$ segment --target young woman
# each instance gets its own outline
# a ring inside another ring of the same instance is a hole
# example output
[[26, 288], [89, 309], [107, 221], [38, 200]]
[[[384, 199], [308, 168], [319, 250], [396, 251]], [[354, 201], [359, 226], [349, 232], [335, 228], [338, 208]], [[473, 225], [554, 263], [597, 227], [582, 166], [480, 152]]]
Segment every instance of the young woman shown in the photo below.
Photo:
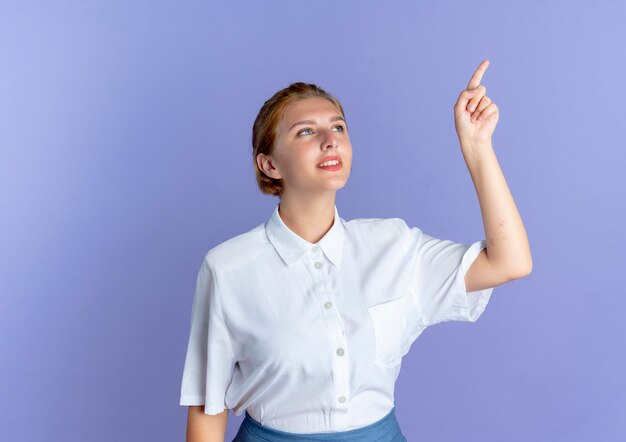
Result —
[[234, 441], [405, 441], [395, 416], [394, 388], [403, 356], [426, 327], [446, 320], [476, 321], [488, 303], [493, 287], [529, 274], [532, 264], [526, 233], [490, 144], [499, 113], [479, 83], [489, 61], [483, 61], [455, 105], [455, 123], [462, 150], [480, 201], [487, 239], [469, 245], [435, 238], [407, 224], [400, 218], [364, 218], [347, 221], [341, 218], [335, 203], [336, 192], [345, 185], [351, 172], [352, 151], [344, 109], [336, 98], [313, 84], [293, 83], [265, 102], [254, 123], [252, 137], [254, 166], [260, 191], [280, 198], [268, 221], [209, 250], [200, 267], [192, 310], [191, 328], [182, 381], [180, 404], [189, 406], [187, 441], [224, 441], [229, 408], [245, 416]]

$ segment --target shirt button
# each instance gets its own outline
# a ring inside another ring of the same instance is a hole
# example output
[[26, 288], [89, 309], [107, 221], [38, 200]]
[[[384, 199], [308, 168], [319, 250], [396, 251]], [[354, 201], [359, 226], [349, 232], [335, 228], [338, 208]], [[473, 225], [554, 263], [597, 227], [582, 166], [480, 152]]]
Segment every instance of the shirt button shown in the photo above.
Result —
[[332, 302], [329, 301], [324, 303], [324, 307], [327, 309], [330, 309], [332, 306]]
[[313, 253], [316, 253], [318, 251], [319, 247], [320, 246], [314, 245], [315, 246], [311, 247], [310, 251]]
[[344, 351], [342, 348], [338, 348], [340, 349], [337, 349], [336, 353], [338, 354], [336, 355], [343, 356], [345, 352]]
[[318, 269], [322, 266], [322, 263], [318, 261], [319, 262], [315, 262], [314, 266], [317, 270]]
[[343, 396], [339, 396], [338, 400], [341, 404], [342, 403], [346, 402], [346, 397], [342, 395]]

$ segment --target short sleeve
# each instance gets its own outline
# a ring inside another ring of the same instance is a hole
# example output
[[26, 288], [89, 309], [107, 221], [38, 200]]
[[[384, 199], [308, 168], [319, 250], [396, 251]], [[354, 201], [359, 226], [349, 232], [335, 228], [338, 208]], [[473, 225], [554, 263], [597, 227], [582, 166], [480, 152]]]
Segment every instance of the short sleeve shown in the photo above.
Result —
[[484, 311], [492, 293], [493, 287], [471, 292], [467, 292], [465, 284], [465, 274], [480, 252], [487, 247], [486, 240], [479, 240], [468, 245], [434, 237], [423, 232], [417, 227], [409, 228], [404, 221], [400, 219], [400, 227], [410, 251], [414, 270], [409, 288], [412, 293], [423, 327], [446, 321], [466, 321], [475, 322]]
[[191, 325], [181, 385], [180, 405], [205, 405], [205, 414], [215, 415], [227, 408], [225, 401], [226, 391], [232, 379], [236, 362], [229, 334], [225, 324], [221, 308], [216, 274], [206, 256], [197, 276], [196, 288], [191, 311]]

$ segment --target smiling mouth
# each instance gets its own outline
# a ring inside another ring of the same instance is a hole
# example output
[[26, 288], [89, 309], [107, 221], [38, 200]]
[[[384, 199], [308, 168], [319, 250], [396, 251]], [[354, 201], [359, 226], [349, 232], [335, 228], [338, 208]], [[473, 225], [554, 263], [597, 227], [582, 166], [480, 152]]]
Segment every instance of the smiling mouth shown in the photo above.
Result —
[[339, 164], [332, 164], [335, 165], [340, 165], [342, 164], [341, 160], [337, 159], [333, 159], [325, 161], [321, 163], [319, 163], [317, 167], [326, 167], [329, 165], [325, 166], [321, 166], [321, 164], [332, 162], [335, 163], [335, 162]]
[[340, 162], [337, 164], [330, 165], [324, 166], [319, 166], [317, 167], [323, 170], [327, 170], [331, 171], [340, 170], [342, 167], [342, 163]]

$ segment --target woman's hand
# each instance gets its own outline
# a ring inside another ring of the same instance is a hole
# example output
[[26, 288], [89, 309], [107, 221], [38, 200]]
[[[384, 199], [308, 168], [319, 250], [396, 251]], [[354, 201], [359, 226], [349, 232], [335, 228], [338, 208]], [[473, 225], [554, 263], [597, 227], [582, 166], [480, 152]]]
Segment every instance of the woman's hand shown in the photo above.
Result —
[[491, 143], [491, 138], [497, 124], [499, 117], [499, 110], [495, 103], [486, 95], [486, 88], [480, 82], [489, 64], [488, 59], [482, 61], [470, 80], [467, 89], [462, 91], [454, 107], [455, 123], [457, 134], [462, 145], [477, 145], [487, 143]]

